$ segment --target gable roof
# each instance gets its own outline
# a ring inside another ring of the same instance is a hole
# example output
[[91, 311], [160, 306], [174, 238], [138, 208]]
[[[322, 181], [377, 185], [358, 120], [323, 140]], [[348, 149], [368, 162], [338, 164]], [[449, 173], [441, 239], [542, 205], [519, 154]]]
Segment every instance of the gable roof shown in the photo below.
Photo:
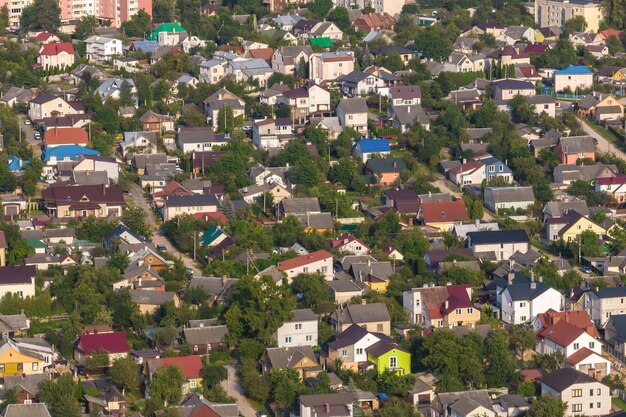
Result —
[[564, 69], [554, 71], [555, 76], [558, 75], [593, 75], [593, 72], [590, 70], [585, 66], [576, 66], [570, 65], [570, 66]]
[[391, 319], [386, 304], [382, 303], [372, 303], [370, 304], [352, 304], [347, 306], [340, 312], [342, 321], [344, 323], [355, 323], [355, 324], [384, 321], [390, 321]]
[[183, 334], [185, 339], [190, 345], [211, 344], [224, 342], [229, 333], [226, 325], [219, 325], [217, 326], [196, 327], [190, 328], [183, 328]]
[[555, 324], [539, 332], [538, 336], [552, 341], [560, 346], [566, 348], [585, 332], [584, 330], [577, 327], [564, 321], [560, 321]]
[[407, 168], [405, 163], [402, 158], [372, 158], [367, 161], [367, 167], [374, 173], [398, 173], [406, 170]]
[[71, 42], [62, 42], [58, 43], [52, 43], [43, 45], [41, 50], [39, 54], [42, 55], [54, 56], [58, 55], [63, 52], [73, 55], [76, 53]]
[[33, 403], [29, 404], [9, 404], [5, 410], [4, 417], [51, 417], [51, 414], [49, 412], [45, 403]]
[[422, 203], [421, 210], [423, 220], [427, 224], [431, 223], [467, 221], [469, 217], [465, 203], [460, 199], [455, 201], [427, 202]]
[[360, 149], [362, 153], [372, 153], [389, 152], [391, 149], [390, 144], [388, 139], [360, 139], [355, 146]]
[[111, 354], [122, 353], [128, 353], [130, 349], [125, 332], [118, 332], [84, 334], [79, 337], [79, 345], [81, 346], [83, 354], [89, 355], [99, 349], [103, 349]]
[[0, 266], [0, 285], [26, 284], [30, 284], [34, 278], [36, 274], [36, 266], [23, 266], [19, 265], [17, 266]]
[[296, 347], [267, 348], [266, 353], [273, 369], [291, 369], [300, 361], [305, 358], [311, 359], [313, 361], [312, 366], [318, 366], [315, 354], [311, 346], [300, 346]]
[[60, 129], [54, 128], [46, 130], [44, 134], [44, 140], [47, 145], [74, 144], [87, 145], [89, 140], [87, 132], [84, 129], [80, 128], [69, 127]]
[[366, 101], [364, 98], [344, 98], [340, 100], [338, 107], [341, 106], [342, 110], [343, 110], [344, 114], [355, 113], [367, 113], [368, 109]]
[[470, 238], [472, 245], [502, 243], [520, 243], [529, 242], [529, 238], [525, 230], [496, 230], [484, 231], [470, 232], [466, 235]]
[[559, 144], [563, 152], [567, 154], [584, 153], [591, 153], [595, 152], [595, 147], [592, 136], [564, 136], [559, 139]]
[[162, 358], [150, 358], [145, 360], [147, 368], [153, 373], [155, 373], [162, 368], [170, 366], [179, 367], [185, 379], [197, 379], [201, 377], [201, 372], [203, 365], [202, 360], [202, 356], [198, 355], [191, 355], [193, 356]]
[[330, 258], [332, 259], [333, 255], [325, 250], [320, 250], [308, 254], [299, 256], [294, 258], [283, 261], [278, 263], [278, 268], [283, 271], [287, 271], [304, 266], [305, 265], [325, 259]]
[[573, 368], [568, 367], [557, 370], [543, 377], [541, 383], [546, 385], [560, 392], [576, 384], [594, 383], [598, 382], [595, 379]]

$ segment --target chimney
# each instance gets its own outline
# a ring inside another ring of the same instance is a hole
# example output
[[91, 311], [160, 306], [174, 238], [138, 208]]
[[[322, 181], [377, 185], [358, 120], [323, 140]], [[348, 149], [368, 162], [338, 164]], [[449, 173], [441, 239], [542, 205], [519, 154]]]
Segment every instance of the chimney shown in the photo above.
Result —
[[222, 286], [225, 287], [227, 283], [228, 279], [226, 276], [223, 276], [222, 279]]
[[330, 408], [329, 403], [325, 403], [324, 405], [325, 413], [328, 414], [330, 413]]
[[444, 308], [447, 309], [449, 308], [449, 302], [447, 299], [444, 303]]
[[393, 167], [396, 168], [397, 166], [397, 162], [395, 161], [393, 161]]
[[475, 219], [475, 225], [478, 229], [480, 222], [480, 220], [479, 219]]
[[513, 284], [513, 281], [515, 277], [515, 275], [514, 271], [511, 270], [508, 274], [508, 284], [511, 285]]
[[371, 267], [371, 258], [368, 258], [367, 264], [369, 268], [370, 265]]
[[361, 305], [366, 305], [367, 303], [368, 302], [364, 299], [361, 299]]

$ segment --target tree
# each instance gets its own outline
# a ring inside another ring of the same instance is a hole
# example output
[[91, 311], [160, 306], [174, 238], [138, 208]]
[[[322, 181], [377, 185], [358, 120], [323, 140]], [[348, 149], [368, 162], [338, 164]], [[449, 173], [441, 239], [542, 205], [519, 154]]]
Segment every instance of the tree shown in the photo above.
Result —
[[339, 6], [334, 8], [327, 16], [328, 21], [330, 21], [334, 23], [344, 32], [351, 28], [348, 10], [344, 7]]
[[624, 52], [624, 45], [621, 41], [620, 39], [613, 35], [611, 35], [605, 42], [606, 45], [609, 49], [609, 53], [610, 55], [614, 55], [618, 52]]
[[128, 390], [134, 393], [137, 393], [139, 389], [139, 375], [138, 368], [132, 358], [129, 357], [125, 358], [119, 358], [114, 361], [108, 371], [109, 376], [113, 383], [125, 390]]
[[312, 187], [323, 182], [324, 178], [324, 174], [321, 170], [319, 165], [314, 158], [309, 157], [300, 161], [294, 165], [291, 171], [291, 176], [293, 183], [302, 185], [306, 187]]
[[475, 199], [472, 204], [470, 212], [470, 218], [476, 220], [480, 220], [483, 218], [484, 212], [483, 204], [481, 200], [477, 199]]
[[585, 32], [588, 25], [583, 15], [579, 15], [570, 19], [565, 22], [565, 33], [570, 34], [577, 32]]
[[529, 409], [526, 414], [527, 417], [564, 417], [565, 413], [567, 410], [567, 405], [556, 396], [546, 395], [532, 401]]
[[161, 401], [166, 405], [169, 404], [177, 404], [182, 398], [182, 386], [185, 381], [185, 379], [179, 367], [171, 366], [167, 366], [158, 370], [155, 375], [154, 375], [150, 384], [150, 391], [151, 397]]
[[198, 109], [194, 107], [190, 108], [183, 109], [183, 115], [182, 119], [184, 124], [187, 126], [193, 126], [200, 127], [206, 125], [206, 116]]
[[509, 107], [511, 108], [511, 112], [512, 118], [515, 123], [524, 123], [533, 125], [537, 124], [537, 115], [535, 111], [535, 107], [528, 102], [525, 96], [518, 94], [509, 102]]
[[8, 264], [11, 265], [23, 264], [24, 259], [34, 253], [34, 249], [29, 246], [26, 240], [21, 236], [19, 228], [16, 224], [12, 224], [5, 222], [0, 222], [0, 230], [4, 233], [8, 248]]
[[97, 18], [93, 15], [86, 15], [81, 17], [75, 26], [74, 35], [75, 39], [83, 40], [95, 34], [95, 30], [98, 26], [98, 22]]
[[54, 0], [35, 0], [33, 3], [23, 8], [20, 20], [20, 28], [29, 31], [45, 31], [54, 33], [61, 25], [60, 17], [61, 15], [61, 10], [58, 1]]
[[526, 350], [534, 348], [536, 345], [536, 341], [535, 334], [531, 326], [511, 326], [509, 329], [509, 342], [511, 347], [516, 354], [521, 358], [523, 354]]
[[126, 35], [130, 37], [144, 37], [148, 35], [151, 31], [152, 27], [152, 21], [151, 17], [145, 10], [141, 9], [128, 20], [122, 23], [122, 28]]
[[16, 189], [17, 185], [17, 180], [15, 176], [9, 169], [7, 163], [0, 163], [0, 192], [5, 193], [12, 192]]
[[40, 385], [40, 390], [38, 394], [38, 400], [46, 404], [52, 417], [81, 417], [80, 405], [76, 396], [77, 389], [79, 388], [78, 384], [75, 382], [71, 373], [65, 373], [55, 380], [45, 380]]
[[596, 233], [591, 230], [584, 230], [580, 235], [579, 239], [582, 256], [600, 256], [600, 248], [598, 244], [598, 237]]
[[358, 173], [357, 169], [357, 165], [355, 161], [351, 158], [341, 158], [338, 162], [334, 164], [330, 167], [328, 176], [330, 181], [334, 183], [340, 183], [345, 186], [349, 186], [351, 184], [352, 180]]
[[516, 368], [515, 357], [509, 349], [509, 338], [507, 333], [502, 330], [495, 330], [492, 334], [486, 341], [485, 348], [488, 365], [486, 371], [486, 381], [488, 386], [497, 388], [502, 387], [508, 387], [508, 386]]
[[270, 381], [272, 385], [272, 397], [274, 401], [279, 407], [284, 409], [294, 405], [299, 394], [303, 387], [300, 381], [299, 373], [291, 369], [274, 369], [270, 375]]
[[395, 372], [387, 368], [385, 371], [377, 375], [376, 380], [378, 384], [380, 392], [384, 392], [390, 395], [405, 398], [415, 385], [416, 377], [410, 374], [404, 375], [399, 375]]
[[227, 369], [220, 365], [207, 364], [205, 363], [201, 371], [202, 381], [205, 386], [209, 389], [219, 384], [228, 378], [228, 373]]
[[146, 212], [142, 208], [138, 207], [131, 207], [123, 210], [122, 222], [135, 233], [139, 235], [149, 239], [152, 235], [152, 229], [147, 220]]
[[125, 79], [120, 87], [120, 91], [119, 104], [121, 107], [134, 106], [135, 104], [135, 98], [133, 94], [132, 87], [131, 83]]
[[420, 30], [415, 40], [414, 49], [421, 53], [423, 58], [432, 59], [439, 61], [446, 59], [452, 53], [452, 48], [447, 39], [430, 29]]
[[231, 133], [234, 128], [234, 116], [232, 107], [226, 103], [218, 112], [217, 121], [217, 125], [213, 125], [218, 133]]
[[626, 1], [622, 0], [602, 0], [602, 5], [604, 10], [606, 22], [613, 28], [618, 29], [622, 29], [626, 28]]
[[107, 133], [114, 134], [118, 132], [120, 128], [119, 118], [117, 112], [113, 107], [106, 105], [100, 105], [96, 110], [96, 121], [102, 125], [102, 127]]
[[625, 389], [625, 385], [623, 379], [620, 375], [619, 373], [613, 373], [609, 375], [604, 376], [601, 382], [606, 385], [612, 390], [623, 390]]
[[109, 358], [109, 354], [106, 350], [98, 349], [89, 356], [86, 361], [86, 368], [89, 370], [97, 370], [103, 368], [108, 367], [110, 363]]
[[300, 296], [300, 305], [306, 308], [310, 308], [317, 314], [333, 312], [334, 307], [334, 303], [329, 294], [327, 286], [323, 277], [319, 274], [300, 274], [294, 278], [291, 284], [292, 291], [296, 294]]
[[422, 414], [418, 413], [414, 406], [404, 401], [397, 399], [386, 402], [384, 408], [379, 412], [379, 417], [420, 417]]
[[0, 9], [0, 35], [5, 35], [10, 22], [9, 21], [9, 12], [8, 7], [7, 5], [3, 5]]
[[333, 6], [332, 0], [315, 0], [317, 1], [309, 2], [306, 6], [308, 10], [312, 12], [315, 16], [321, 19], [325, 18], [328, 13]]

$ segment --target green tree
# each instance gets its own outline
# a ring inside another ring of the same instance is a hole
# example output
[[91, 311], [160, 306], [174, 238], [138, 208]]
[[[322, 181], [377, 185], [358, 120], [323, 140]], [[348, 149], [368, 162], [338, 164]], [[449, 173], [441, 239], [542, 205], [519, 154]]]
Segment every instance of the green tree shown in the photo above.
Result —
[[538, 389], [534, 381], [523, 381], [517, 388], [517, 392], [521, 395], [525, 397], [535, 397], [537, 394]]
[[406, 397], [413, 388], [416, 380], [414, 376], [410, 374], [404, 375], [399, 375], [393, 371], [388, 369], [377, 375], [376, 380], [380, 391], [398, 397], [402, 398]]
[[609, 53], [610, 55], [614, 55], [619, 52], [624, 52], [624, 45], [621, 41], [620, 39], [613, 35], [611, 35], [605, 42], [606, 45], [609, 49]]
[[307, 308], [311, 308], [316, 314], [327, 313], [334, 311], [334, 303], [329, 294], [327, 286], [323, 277], [319, 274], [300, 274], [294, 278], [291, 284], [292, 291], [296, 294], [300, 294], [300, 306]]
[[152, 230], [151, 226], [147, 223], [146, 212], [142, 208], [138, 207], [132, 207], [124, 209], [122, 217], [122, 222], [130, 229], [135, 233], [148, 239], [152, 236]]
[[472, 204], [470, 212], [470, 218], [476, 220], [480, 220], [483, 218], [484, 212], [483, 203], [480, 199], [475, 199]]
[[609, 375], [604, 376], [601, 382], [606, 385], [612, 390], [624, 390], [625, 388], [625, 383], [624, 385], [623, 377], [618, 373], [613, 373]]
[[15, 175], [10, 171], [8, 167], [5, 163], [0, 163], [0, 192], [5, 193], [12, 192], [16, 189], [17, 185], [17, 179]]
[[537, 124], [538, 118], [534, 106], [529, 103], [528, 102], [525, 96], [518, 94], [509, 102], [509, 106], [511, 109], [512, 120], [516, 123]]
[[119, 104], [121, 107], [134, 106], [135, 104], [135, 98], [133, 94], [132, 87], [131, 83], [125, 79], [120, 87], [120, 91]]
[[198, 109], [194, 107], [183, 110], [183, 115], [182, 119], [184, 124], [187, 126], [195, 126], [200, 127], [206, 125], [206, 116]]
[[580, 15], [574, 17], [570, 19], [565, 22], [565, 33], [570, 34], [577, 32], [585, 32], [588, 25], [584, 17]]
[[171, 366], [167, 366], [158, 370], [150, 383], [150, 391], [151, 397], [161, 401], [164, 405], [171, 404], [178, 404], [182, 398], [182, 386], [185, 380], [180, 367]]
[[209, 364], [205, 363], [201, 371], [202, 381], [205, 386], [209, 389], [219, 384], [228, 378], [228, 373], [227, 369], [220, 365]]
[[130, 37], [144, 37], [151, 33], [152, 27], [152, 18], [145, 10], [141, 9], [134, 15], [128, 20], [122, 23], [122, 28], [126, 35]]
[[138, 393], [139, 387], [139, 370], [132, 358], [128, 357], [126, 358], [119, 358], [115, 360], [109, 369], [108, 374], [113, 383], [125, 390], [128, 390], [133, 393]]
[[379, 414], [379, 417], [421, 417], [421, 414], [417, 412], [414, 406], [404, 401], [397, 399], [393, 400], [393, 399], [388, 402], [386, 402], [384, 408], [383, 407]]
[[351, 27], [348, 11], [345, 7], [340, 6], [335, 8], [331, 10], [327, 17], [328, 21], [330, 21], [334, 23], [344, 32], [350, 29]]
[[213, 125], [218, 133], [231, 133], [233, 130], [235, 124], [233, 111], [232, 107], [226, 104], [218, 112], [217, 121], [217, 125]]
[[526, 414], [527, 417], [564, 417], [565, 413], [567, 410], [567, 405], [556, 396], [546, 395], [533, 400]]
[[291, 176], [293, 183], [302, 185], [306, 187], [312, 187], [323, 182], [324, 178], [324, 174], [320, 168], [320, 165], [312, 158], [307, 158], [300, 161], [294, 165], [291, 171]]
[[79, 386], [74, 380], [71, 374], [67, 373], [54, 380], [45, 380], [40, 385], [40, 390], [38, 394], [38, 400], [46, 404], [52, 417], [81, 417], [80, 405], [77, 398], [76, 393]]
[[357, 165], [355, 161], [351, 158], [344, 157], [330, 167], [328, 176], [330, 181], [334, 183], [340, 183], [346, 187], [350, 185], [354, 177], [358, 174]]
[[96, 121], [101, 124], [103, 128], [107, 133], [114, 134], [119, 132], [120, 126], [119, 119], [118, 115], [116, 111], [113, 107], [106, 105], [102, 105], [97, 108], [96, 115]]
[[325, 18], [333, 6], [332, 0], [316, 0], [318, 1], [309, 2], [306, 7], [310, 11], [319, 19]]
[[110, 363], [109, 358], [109, 351], [99, 349], [94, 352], [87, 358], [86, 363], [86, 368], [89, 370], [97, 370], [103, 368], [108, 367]]
[[511, 350], [509, 350], [509, 338], [507, 333], [502, 330], [495, 330], [487, 340], [485, 345], [485, 349], [488, 365], [485, 374], [487, 385], [491, 387], [508, 387], [509, 384], [516, 368], [515, 358]]
[[21, 236], [19, 228], [16, 224], [12, 224], [5, 222], [0, 222], [0, 230], [4, 233], [8, 248], [8, 258], [7, 260], [9, 265], [14, 265], [23, 264], [24, 259], [34, 253], [34, 249], [30, 247], [25, 239]]
[[521, 358], [524, 352], [529, 349], [533, 349], [536, 345], [536, 341], [535, 334], [531, 326], [511, 326], [508, 330], [509, 342], [511, 347], [515, 353], [517, 355]]
[[61, 10], [59, 4], [56, 0], [34, 0], [33, 3], [23, 8], [20, 20], [20, 28], [24, 30], [33, 31], [45, 31], [55, 33], [61, 25], [60, 17], [61, 15]]
[[9, 25], [9, 12], [8, 7], [7, 5], [3, 5], [0, 9], [0, 35], [5, 35], [7, 31], [7, 29]]
[[272, 397], [274, 401], [280, 408], [285, 409], [294, 405], [299, 394], [304, 387], [300, 382], [299, 374], [295, 371], [290, 369], [275, 369], [270, 374], [270, 381], [272, 385]]
[[92, 15], [86, 15], [81, 17], [75, 26], [74, 35], [75, 39], [83, 40], [95, 34], [95, 30], [98, 26], [98, 21], [96, 17]]
[[452, 48], [448, 40], [433, 30], [429, 29], [424, 30], [420, 30], [415, 39], [414, 49], [419, 52], [420, 52], [423, 58], [432, 59], [440, 61], [448, 58], [452, 51]]
[[622, 0], [602, 0], [601, 4], [602, 4], [604, 11], [605, 19], [608, 24], [612, 27], [618, 29], [622, 29], [626, 28], [626, 1]]

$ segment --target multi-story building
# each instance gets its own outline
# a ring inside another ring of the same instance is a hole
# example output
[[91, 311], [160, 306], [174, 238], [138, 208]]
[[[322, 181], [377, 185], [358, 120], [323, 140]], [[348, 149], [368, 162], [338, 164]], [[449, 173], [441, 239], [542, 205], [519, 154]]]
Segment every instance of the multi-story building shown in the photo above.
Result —
[[607, 322], [612, 315], [626, 314], [626, 287], [618, 287], [614, 288], [603, 288], [585, 292], [584, 296], [584, 307], [595, 324], [600, 327], [604, 327]]
[[101, 64], [111, 61], [113, 57], [118, 56], [122, 54], [122, 42], [118, 39], [100, 36], [91, 36], [85, 40], [86, 50], [87, 56], [89, 61]]
[[311, 54], [309, 61], [309, 78], [316, 81], [327, 80], [335, 80], [339, 77], [346, 74], [351, 73], [354, 69], [355, 58], [351, 51], [338, 51], [334, 52], [330, 52]]
[[609, 414], [611, 410], [610, 388], [590, 376], [572, 368], [563, 368], [544, 376], [541, 380], [541, 396], [552, 395], [557, 397], [567, 405], [565, 416], [586, 415], [601, 416]]
[[285, 321], [282, 326], [277, 329], [276, 336], [278, 347], [303, 346], [318, 346], [318, 316], [312, 310], [308, 309], [293, 310], [293, 317]]
[[429, 327], [442, 328], [466, 325], [472, 326], [480, 320], [480, 311], [474, 307], [471, 298], [472, 286], [464, 284], [432, 287], [414, 288], [403, 293], [403, 306], [409, 317], [409, 322]]
[[333, 261], [333, 256], [329, 251], [322, 250], [321, 250], [283, 261], [278, 263], [278, 269], [286, 273], [289, 284], [293, 278], [300, 274], [309, 274], [319, 273], [327, 280], [333, 280], [333, 269], [332, 265]]
[[575, 17], [580, 16], [584, 17], [589, 31], [598, 32], [600, 23], [604, 19], [602, 6], [600, 1], [594, 0], [574, 0], [570, 1], [564, 0], [535, 0], [534, 11], [535, 23], [541, 28], [553, 26], [565, 27], [565, 23]]

